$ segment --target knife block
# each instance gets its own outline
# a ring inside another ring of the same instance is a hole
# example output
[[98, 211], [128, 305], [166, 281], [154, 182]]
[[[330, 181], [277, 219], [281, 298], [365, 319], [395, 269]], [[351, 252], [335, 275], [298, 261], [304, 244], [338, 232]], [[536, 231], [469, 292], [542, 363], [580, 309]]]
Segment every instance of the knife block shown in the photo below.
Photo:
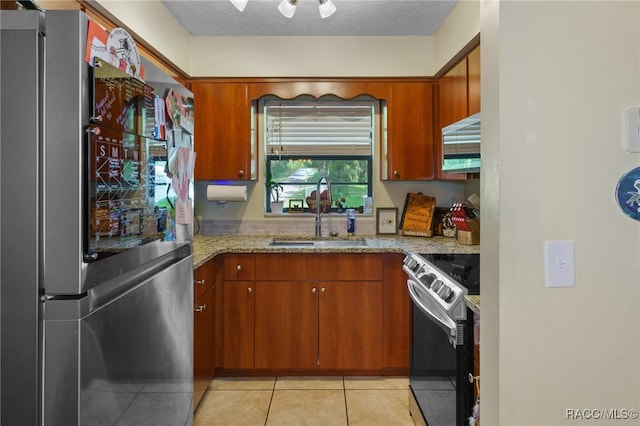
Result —
[[476, 219], [472, 219], [467, 221], [471, 228], [471, 231], [465, 231], [457, 230], [457, 242], [464, 245], [480, 245], [480, 234], [479, 221]]

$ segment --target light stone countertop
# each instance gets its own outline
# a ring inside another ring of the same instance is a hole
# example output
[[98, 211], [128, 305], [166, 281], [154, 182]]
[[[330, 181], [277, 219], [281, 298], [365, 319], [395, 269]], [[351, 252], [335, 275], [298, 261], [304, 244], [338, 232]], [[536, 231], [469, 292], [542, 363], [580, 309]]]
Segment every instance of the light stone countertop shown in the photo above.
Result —
[[[454, 238], [438, 237], [378, 236], [328, 237], [323, 239], [365, 239], [365, 245], [359, 246], [338, 247], [288, 246], [270, 246], [269, 244], [275, 236], [260, 235], [256, 236], [244, 235], [196, 235], [193, 242], [194, 268], [199, 267], [218, 254], [225, 253], [312, 253], [316, 252], [331, 253], [424, 253], [432, 254], [443, 253], [480, 253], [480, 245], [465, 245], [457, 243]], [[278, 236], [277, 239], [315, 239], [311, 236]]]
[[464, 297], [464, 299], [466, 304], [472, 311], [478, 315], [480, 315], [480, 295], [468, 295]]

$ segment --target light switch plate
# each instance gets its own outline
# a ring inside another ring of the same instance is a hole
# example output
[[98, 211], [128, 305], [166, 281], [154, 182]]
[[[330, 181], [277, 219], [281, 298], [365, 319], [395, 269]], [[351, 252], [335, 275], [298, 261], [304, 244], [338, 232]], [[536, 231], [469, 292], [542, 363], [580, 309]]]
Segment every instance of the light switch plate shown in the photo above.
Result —
[[636, 107], [631, 107], [626, 110], [625, 115], [625, 124], [626, 132], [625, 145], [625, 149], [630, 152], [640, 152], [640, 108]]
[[545, 241], [545, 274], [547, 287], [575, 287], [575, 272], [574, 245], [574, 241]]

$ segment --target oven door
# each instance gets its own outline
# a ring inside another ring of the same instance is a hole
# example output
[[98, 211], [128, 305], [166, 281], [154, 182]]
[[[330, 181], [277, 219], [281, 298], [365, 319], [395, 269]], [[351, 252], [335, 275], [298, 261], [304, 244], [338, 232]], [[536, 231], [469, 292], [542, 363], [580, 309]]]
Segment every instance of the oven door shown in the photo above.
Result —
[[458, 323], [443, 312], [439, 305], [433, 301], [428, 289], [421, 283], [412, 279], [408, 279], [407, 284], [409, 295], [412, 300], [417, 307], [440, 327], [444, 330], [448, 337], [451, 344], [455, 347], [462, 343], [463, 337]]

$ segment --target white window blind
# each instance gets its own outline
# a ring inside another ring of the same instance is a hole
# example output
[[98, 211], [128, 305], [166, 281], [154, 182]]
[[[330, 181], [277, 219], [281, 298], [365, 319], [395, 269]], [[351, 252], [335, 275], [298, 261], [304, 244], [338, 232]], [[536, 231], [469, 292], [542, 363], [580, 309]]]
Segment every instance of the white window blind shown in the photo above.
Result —
[[264, 113], [266, 132], [266, 147], [267, 155], [278, 154], [276, 155], [314, 156], [321, 155], [372, 156], [374, 101], [352, 100], [329, 101], [325, 100], [266, 100], [264, 106]]

